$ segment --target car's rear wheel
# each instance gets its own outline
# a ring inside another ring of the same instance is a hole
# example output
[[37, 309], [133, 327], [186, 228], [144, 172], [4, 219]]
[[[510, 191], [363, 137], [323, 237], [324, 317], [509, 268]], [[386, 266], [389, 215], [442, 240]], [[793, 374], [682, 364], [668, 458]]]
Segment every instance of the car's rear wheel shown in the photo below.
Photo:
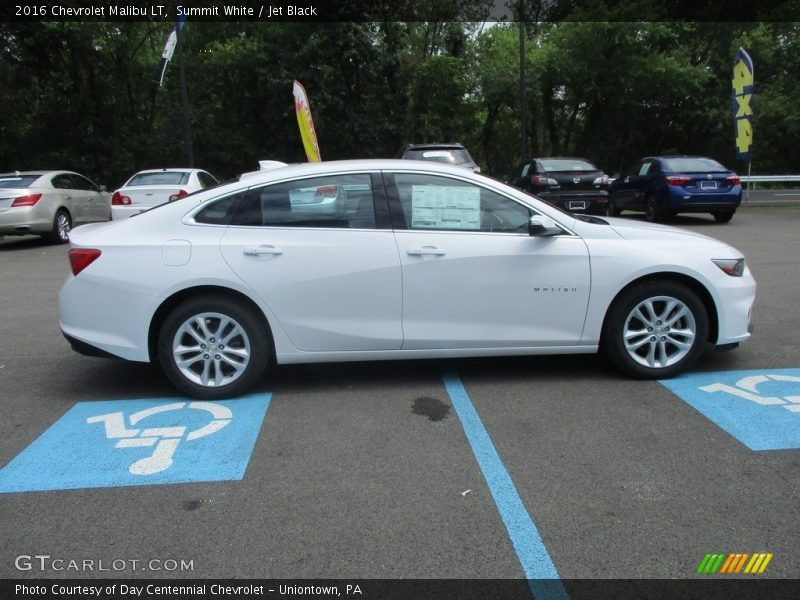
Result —
[[661, 208], [658, 205], [656, 198], [653, 194], [649, 194], [645, 200], [645, 217], [648, 222], [656, 222], [660, 221], [663, 215]]
[[735, 212], [736, 211], [716, 211], [712, 213], [712, 214], [716, 222], [721, 223], [726, 223], [730, 222]]
[[693, 291], [681, 283], [670, 281], [650, 281], [633, 287], [622, 294], [611, 307], [606, 319], [603, 334], [603, 349], [614, 365], [627, 374], [639, 378], [654, 378], [671, 377], [691, 367], [702, 354], [707, 346], [709, 329], [709, 320], [705, 306]]
[[251, 388], [262, 375], [266, 367], [269, 351], [268, 337], [264, 323], [243, 303], [224, 296], [211, 295], [189, 300], [176, 307], [166, 318], [159, 332], [158, 347], [159, 362], [165, 374], [175, 387], [190, 396], [202, 399], [215, 399], [236, 396]]
[[613, 217], [619, 216], [622, 212], [617, 206], [615, 199], [611, 196], [608, 200], [605, 212], [606, 216]]
[[54, 218], [52, 230], [44, 236], [49, 243], [67, 243], [69, 240], [69, 233], [72, 227], [72, 221], [70, 215], [63, 209], [58, 209]]

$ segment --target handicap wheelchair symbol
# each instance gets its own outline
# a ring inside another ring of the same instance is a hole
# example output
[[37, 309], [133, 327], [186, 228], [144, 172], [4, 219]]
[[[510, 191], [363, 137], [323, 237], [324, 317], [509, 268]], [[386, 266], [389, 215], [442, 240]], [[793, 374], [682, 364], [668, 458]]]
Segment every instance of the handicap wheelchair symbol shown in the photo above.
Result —
[[[161, 405], [139, 411], [129, 416], [130, 429], [126, 424], [123, 411], [90, 417], [86, 419], [86, 424], [104, 423], [106, 439], [116, 439], [115, 448], [131, 448], [154, 447], [153, 454], [132, 463], [128, 470], [133, 475], [151, 475], [168, 469], [173, 463], [173, 456], [182, 441], [190, 442], [217, 432], [231, 423], [233, 415], [230, 409], [220, 404], [208, 402], [179, 402]], [[187, 427], [183, 426], [146, 428], [133, 428], [146, 418], [165, 412], [182, 410], [186, 408], [209, 412], [213, 420], [205, 425], [185, 435]]]
[[796, 413], [800, 413], [800, 395], [789, 395], [781, 397], [775, 396], [763, 396], [759, 393], [757, 388], [759, 384], [770, 382], [796, 383], [800, 384], [800, 377], [780, 374], [770, 375], [753, 375], [741, 378], [732, 386], [721, 383], [716, 383], [698, 388], [706, 393], [724, 392], [763, 406], [780, 405], [787, 410]]

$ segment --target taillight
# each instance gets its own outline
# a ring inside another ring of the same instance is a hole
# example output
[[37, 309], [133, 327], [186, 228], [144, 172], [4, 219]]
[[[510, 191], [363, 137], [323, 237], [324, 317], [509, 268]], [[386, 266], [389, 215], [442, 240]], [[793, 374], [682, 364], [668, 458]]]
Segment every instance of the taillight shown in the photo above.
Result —
[[673, 175], [665, 177], [665, 180], [668, 184], [678, 186], [682, 186], [692, 181], [692, 177], [685, 175]]
[[68, 253], [73, 275], [77, 275], [81, 272], [93, 262], [101, 255], [101, 251], [98, 249], [82, 248], [73, 248], [75, 249], [70, 249]]
[[172, 202], [180, 199], [188, 195], [188, 193], [185, 189], [180, 189], [178, 192], [169, 196], [169, 202]]
[[558, 182], [555, 179], [538, 175], [532, 176], [532, 182], [536, 185], [559, 186]]
[[120, 194], [117, 190], [112, 196], [111, 201], [112, 205], [129, 205], [132, 203], [130, 197]]
[[10, 207], [18, 207], [33, 206], [37, 204], [43, 194], [39, 193], [19, 197], [15, 198]]
[[739, 176], [734, 174], [728, 177], [727, 178], [727, 179], [730, 183], [732, 186], [739, 185], [740, 183], [740, 178]]

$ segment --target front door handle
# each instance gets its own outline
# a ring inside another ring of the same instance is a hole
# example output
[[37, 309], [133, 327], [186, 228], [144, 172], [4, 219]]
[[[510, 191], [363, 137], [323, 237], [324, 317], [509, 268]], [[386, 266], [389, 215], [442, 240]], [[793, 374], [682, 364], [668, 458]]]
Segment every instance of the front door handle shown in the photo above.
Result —
[[407, 250], [407, 254], [413, 256], [426, 256], [424, 255], [442, 256], [446, 254], [446, 251], [435, 246], [424, 246], [419, 248], [412, 248]]
[[280, 255], [284, 252], [282, 250], [274, 246], [270, 245], [262, 245], [257, 247], [245, 248], [242, 253], [247, 256], [255, 256], [276, 255]]

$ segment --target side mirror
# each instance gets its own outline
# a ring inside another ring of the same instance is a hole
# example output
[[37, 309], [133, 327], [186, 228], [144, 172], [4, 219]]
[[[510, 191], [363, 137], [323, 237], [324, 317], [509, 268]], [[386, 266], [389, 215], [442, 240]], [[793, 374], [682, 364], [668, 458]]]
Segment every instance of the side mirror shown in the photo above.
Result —
[[535, 215], [530, 218], [528, 231], [530, 236], [541, 237], [546, 237], [559, 235], [563, 233], [562, 229], [557, 224], [554, 220], [543, 215]]
[[104, 185], [98, 185], [98, 190], [101, 192], [105, 192], [107, 191], [107, 187]]

